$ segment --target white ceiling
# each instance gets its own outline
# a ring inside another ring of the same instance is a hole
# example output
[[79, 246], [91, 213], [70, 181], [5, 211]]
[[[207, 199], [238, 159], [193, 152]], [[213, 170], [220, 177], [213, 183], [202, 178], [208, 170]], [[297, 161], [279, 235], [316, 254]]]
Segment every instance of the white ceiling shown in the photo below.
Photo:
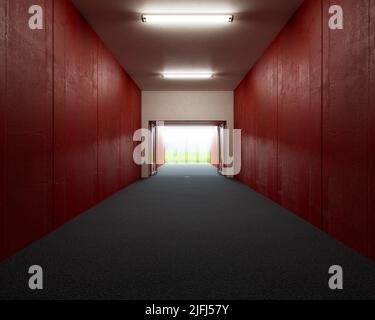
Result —
[[[169, 91], [187, 90], [192, 91], [222, 91], [235, 89], [241, 80], [304, 0], [104, 0], [72, 0], [114, 55], [136, 82], [142, 90]], [[142, 23], [141, 18], [142, 13], [212, 13], [234, 14], [234, 22], [219, 26], [180, 27], [159, 26]], [[209, 70], [215, 72], [215, 76], [212, 80], [187, 81], [165, 80], [159, 74], [164, 71], [179, 71], [200, 71]]]

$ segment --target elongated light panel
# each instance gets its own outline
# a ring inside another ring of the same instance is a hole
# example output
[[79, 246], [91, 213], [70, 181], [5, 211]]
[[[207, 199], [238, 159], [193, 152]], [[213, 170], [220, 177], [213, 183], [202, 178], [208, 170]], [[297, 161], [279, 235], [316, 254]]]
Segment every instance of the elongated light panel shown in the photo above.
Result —
[[142, 21], [146, 23], [157, 24], [169, 24], [173, 25], [177, 24], [182, 25], [195, 25], [220, 24], [231, 23], [234, 19], [233, 15], [183, 15], [185, 14], [179, 15], [173, 15], [147, 14], [142, 16]]
[[175, 79], [177, 80], [182, 79], [180, 80], [188, 79], [186, 80], [193, 79], [209, 79], [213, 78], [213, 74], [211, 73], [163, 73], [163, 78], [168, 79]]

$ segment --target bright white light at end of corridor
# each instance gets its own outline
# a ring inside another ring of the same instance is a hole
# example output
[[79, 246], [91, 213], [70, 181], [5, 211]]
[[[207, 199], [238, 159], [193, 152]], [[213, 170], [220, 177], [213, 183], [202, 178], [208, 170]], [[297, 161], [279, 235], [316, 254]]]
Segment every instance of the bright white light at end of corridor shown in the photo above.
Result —
[[162, 133], [164, 141], [166, 151], [175, 151], [198, 152], [206, 152], [210, 151], [212, 146], [214, 142], [215, 135], [217, 132], [217, 128], [212, 126], [207, 126], [203, 127], [199, 126], [167, 126], [162, 128]]

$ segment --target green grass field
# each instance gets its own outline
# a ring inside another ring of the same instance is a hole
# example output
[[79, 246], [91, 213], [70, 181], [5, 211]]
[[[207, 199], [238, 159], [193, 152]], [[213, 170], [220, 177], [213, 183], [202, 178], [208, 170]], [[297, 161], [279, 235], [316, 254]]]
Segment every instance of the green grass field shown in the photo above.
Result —
[[210, 163], [211, 161], [211, 152], [165, 152], [165, 162], [168, 163]]

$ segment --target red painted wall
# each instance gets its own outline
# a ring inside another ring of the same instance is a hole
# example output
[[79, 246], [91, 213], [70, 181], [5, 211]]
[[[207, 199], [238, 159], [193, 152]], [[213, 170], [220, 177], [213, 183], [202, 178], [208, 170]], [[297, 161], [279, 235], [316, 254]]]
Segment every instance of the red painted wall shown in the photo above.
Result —
[[[243, 130], [243, 152], [242, 171], [238, 178], [251, 187], [271, 198], [363, 254], [375, 259], [375, 69], [375, 0], [320, 0], [306, 0], [235, 91], [235, 127]], [[329, 7], [332, 3], [340, 5], [344, 8], [344, 30], [332, 30], [328, 29]]]
[[5, 185], [5, 140], [5, 108], [2, 106], [5, 106], [6, 72], [5, 73], [6, 67], [6, 34], [5, 36], [6, 28], [6, 0], [0, 0], [0, 261], [4, 254], [4, 244], [5, 240], [4, 235], [4, 219]]
[[280, 203], [286, 207], [299, 213], [302, 217], [311, 222], [321, 226], [321, 96], [321, 21], [320, 17], [321, 7], [320, 1], [308, 1], [300, 8], [299, 12], [288, 24], [280, 35], [278, 41], [278, 139], [278, 150], [277, 187]]
[[369, 158], [368, 165], [369, 165], [368, 174], [369, 179], [368, 186], [368, 220], [370, 245], [369, 246], [369, 254], [371, 257], [375, 257], [375, 186], [375, 89], [375, 31], [375, 0], [371, 0], [370, 3], [370, 52], [370, 78], [369, 76], [370, 84], [369, 88], [370, 93], [369, 97], [368, 134], [369, 139], [368, 142], [368, 153], [369, 151], [368, 160]]
[[[7, 257], [134, 181], [140, 178], [140, 168], [133, 163], [132, 158], [134, 143], [131, 136], [140, 126], [140, 90], [109, 52], [69, 0], [0, 0], [0, 76], [0, 117], [1, 123], [0, 140], [1, 144], [0, 155], [1, 180], [0, 199], [0, 259]], [[35, 4], [42, 5], [46, 21], [44, 30], [30, 30], [28, 26], [28, 7]]]
[[[331, 32], [325, 29], [324, 36], [324, 61], [323, 68], [324, 72], [323, 103], [323, 191], [323, 198], [324, 226], [327, 231], [336, 237], [345, 241], [354, 248], [364, 253], [368, 252], [370, 243], [368, 229], [368, 182], [368, 157], [369, 91], [369, 1], [365, 0], [355, 1], [338, 1], [347, 12], [345, 16], [345, 32]], [[324, 4], [324, 11], [328, 11], [328, 7], [332, 2], [327, 0]], [[327, 19], [326, 12], [323, 17]]]

